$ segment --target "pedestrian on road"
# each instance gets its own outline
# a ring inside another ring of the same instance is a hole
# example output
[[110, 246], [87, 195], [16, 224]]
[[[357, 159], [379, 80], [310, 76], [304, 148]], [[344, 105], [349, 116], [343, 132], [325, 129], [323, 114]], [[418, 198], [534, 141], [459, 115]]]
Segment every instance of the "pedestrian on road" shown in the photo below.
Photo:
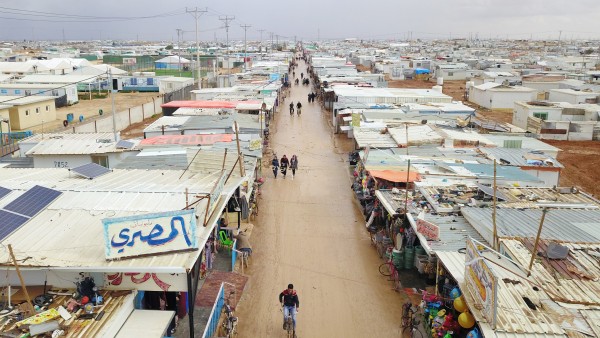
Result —
[[276, 155], [275, 154], [272, 160], [272, 168], [274, 175], [275, 180], [277, 177], [278, 172], [279, 168], [279, 162]]
[[284, 154], [280, 161], [281, 168], [281, 172], [283, 176], [284, 180], [286, 177], [287, 169], [289, 165], [289, 160], [286, 156]]
[[297, 170], [298, 166], [298, 160], [296, 155], [295, 154], [291, 156], [290, 163], [290, 168], [292, 171], [292, 179], [294, 179], [296, 170]]

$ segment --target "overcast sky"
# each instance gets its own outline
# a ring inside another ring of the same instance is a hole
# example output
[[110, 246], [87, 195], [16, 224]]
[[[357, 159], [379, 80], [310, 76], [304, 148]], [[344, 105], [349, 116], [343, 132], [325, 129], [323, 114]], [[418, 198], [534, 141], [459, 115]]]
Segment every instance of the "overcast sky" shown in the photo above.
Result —
[[185, 14], [186, 8], [209, 9], [199, 19], [200, 40], [226, 40], [224, 24], [218, 17], [228, 15], [236, 18], [230, 22], [229, 40], [243, 40], [244, 32], [240, 25], [252, 25], [247, 31], [247, 40], [259, 40], [263, 29], [262, 40], [270, 39], [269, 31], [286, 38], [297, 38], [306, 41], [346, 38], [373, 39], [405, 39], [412, 31], [412, 37], [425, 39], [466, 37], [524, 39], [570, 39], [600, 39], [600, 0], [594, 0], [430, 0], [426, 1], [366, 0], [259, 0], [255, 1], [225, 0], [190, 1], [118, 0], [91, 1], [87, 0], [0, 0], [0, 39], [7, 40], [92, 40], [104, 39], [127, 40], [158, 40], [177, 41], [176, 29], [184, 29], [183, 39], [195, 42], [195, 20], [191, 14]]

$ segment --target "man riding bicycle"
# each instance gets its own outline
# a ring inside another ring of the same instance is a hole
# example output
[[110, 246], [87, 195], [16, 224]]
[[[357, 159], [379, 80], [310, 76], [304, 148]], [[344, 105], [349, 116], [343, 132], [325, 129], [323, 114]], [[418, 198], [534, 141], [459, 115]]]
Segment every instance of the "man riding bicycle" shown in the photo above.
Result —
[[296, 314], [298, 313], [299, 305], [299, 300], [298, 296], [296, 292], [293, 288], [293, 284], [289, 284], [287, 289], [280, 293], [279, 297], [279, 301], [283, 307], [284, 321], [283, 325], [283, 329], [286, 330], [286, 319], [290, 316], [292, 317], [293, 325], [294, 337], [295, 335], [296, 319]]

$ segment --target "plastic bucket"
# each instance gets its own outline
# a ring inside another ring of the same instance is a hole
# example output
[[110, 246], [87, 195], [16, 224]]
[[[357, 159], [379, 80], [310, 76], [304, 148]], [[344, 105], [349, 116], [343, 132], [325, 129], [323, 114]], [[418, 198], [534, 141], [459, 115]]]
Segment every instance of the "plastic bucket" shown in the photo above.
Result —
[[406, 247], [404, 251], [405, 255], [404, 256], [404, 268], [407, 269], [411, 269], [414, 265], [414, 255], [415, 251], [414, 247]]
[[416, 246], [415, 247], [415, 254], [418, 255], [424, 255], [426, 253], [424, 248], [422, 246], [418, 245]]

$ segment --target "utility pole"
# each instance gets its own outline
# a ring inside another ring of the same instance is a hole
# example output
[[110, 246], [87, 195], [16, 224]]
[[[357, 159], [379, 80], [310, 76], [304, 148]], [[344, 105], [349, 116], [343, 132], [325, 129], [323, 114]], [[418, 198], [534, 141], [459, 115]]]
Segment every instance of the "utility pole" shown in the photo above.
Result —
[[186, 13], [191, 13], [195, 20], [195, 24], [196, 44], [197, 67], [198, 85], [198, 89], [201, 89], [201, 76], [199, 47], [198, 30], [198, 24], [199, 18], [202, 14], [207, 12], [207, 9], [199, 10], [196, 6], [193, 10], [186, 7]]
[[178, 60], [179, 76], [181, 77], [181, 55], [180, 44], [180, 34], [184, 33], [182, 29], [176, 29], [177, 33], [177, 40], [178, 56]]
[[113, 130], [114, 142], [118, 142], [117, 135], [116, 126], [116, 122], [115, 99], [114, 98], [116, 90], [114, 89], [112, 73], [111, 69], [108, 70], [109, 76], [109, 88], [111, 95], [112, 118]]
[[270, 32], [271, 40], [271, 53], [273, 53], [273, 45], [274, 47], [273, 43], [273, 39], [274, 33], [272, 32]]
[[227, 61], [228, 74], [230, 74], [229, 54], [228, 34], [229, 28], [229, 22], [235, 19], [235, 17], [233, 16], [220, 16], [219, 19], [220, 20], [225, 22], [226, 35]]
[[263, 29], [258, 30], [260, 33], [260, 41], [261, 53], [262, 51], [262, 45], [263, 39], [263, 35], [262, 35], [265, 30]]
[[247, 29], [251, 27], [251, 25], [241, 25], [241, 26], [244, 30], [244, 70], [247, 71], [247, 43], [246, 36], [247, 38], [246, 32], [247, 34]]

